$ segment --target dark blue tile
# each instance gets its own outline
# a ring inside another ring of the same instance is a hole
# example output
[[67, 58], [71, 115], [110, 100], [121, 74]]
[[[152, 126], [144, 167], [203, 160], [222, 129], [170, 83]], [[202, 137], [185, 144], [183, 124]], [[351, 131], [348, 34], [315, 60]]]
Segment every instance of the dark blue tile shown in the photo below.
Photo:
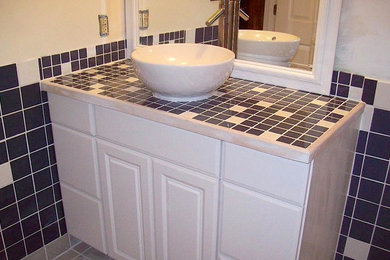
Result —
[[351, 79], [351, 74], [349, 73], [344, 72], [340, 72], [339, 74], [338, 83], [340, 83], [346, 85], [350, 85]]
[[44, 68], [43, 71], [43, 78], [45, 79], [53, 77], [52, 67], [47, 67], [49, 68]]
[[103, 45], [97, 45], [96, 48], [96, 55], [100, 55], [103, 54]]
[[384, 250], [376, 247], [375, 246], [371, 246], [367, 260], [383, 260], [390, 259], [390, 252]]
[[331, 82], [336, 83], [337, 83], [338, 79], [338, 77], [339, 71], [333, 71], [332, 75], [332, 79]]
[[48, 150], [46, 149], [41, 149], [41, 150], [34, 152], [30, 154], [31, 163], [33, 172], [35, 172], [49, 166]]
[[40, 87], [39, 83], [35, 83], [35, 84], [28, 85], [23, 87], [21, 87], [21, 92], [23, 103], [23, 107], [26, 108], [40, 104], [42, 102], [41, 98]]
[[0, 119], [0, 140], [3, 140], [5, 138], [4, 134], [4, 130], [3, 123]]
[[111, 46], [108, 42], [107, 44], [104, 44], [103, 47], [104, 54], [109, 53], [111, 50]]
[[49, 151], [49, 154], [50, 164], [54, 164], [58, 161], [56, 161], [56, 157], [55, 152], [54, 145], [52, 145], [48, 147]]
[[119, 52], [115, 51], [117, 52], [112, 52], [112, 61], [116, 61], [119, 60]]
[[104, 63], [103, 59], [103, 55], [100, 55], [96, 57], [96, 65], [102, 65]]
[[30, 174], [31, 172], [31, 170], [29, 156], [26, 155], [26, 156], [19, 158], [16, 160], [10, 162], [11, 169], [14, 181], [26, 176]]
[[349, 92], [349, 86], [338, 84], [337, 91], [337, 96], [341, 97], [348, 98]]
[[16, 159], [16, 158], [27, 154], [28, 153], [27, 146], [26, 137], [24, 134], [22, 135], [6, 140], [9, 157], [10, 160]]
[[352, 196], [356, 197], [359, 183], [359, 177], [353, 176], [351, 176], [349, 191], [349, 195]]
[[390, 187], [389, 185], [385, 185], [385, 187], [382, 200], [382, 205], [389, 207], [390, 207]]
[[0, 91], [16, 87], [19, 85], [18, 79], [17, 70], [16, 64], [9, 64], [11, 65], [1, 66], [0, 67]]
[[6, 144], [5, 142], [0, 142], [0, 164], [1, 164], [5, 163], [9, 161], [7, 153]]
[[27, 238], [25, 240], [27, 252], [27, 254], [30, 254], [43, 246], [42, 235], [41, 231], [38, 232]]
[[38, 209], [40, 210], [54, 203], [54, 198], [53, 191], [51, 187], [48, 188], [37, 193]]
[[53, 69], [53, 75], [54, 77], [58, 76], [62, 74], [62, 70], [60, 65], [56, 65], [58, 66], [54, 66]]
[[352, 172], [353, 175], [360, 176], [361, 174], [362, 167], [363, 163], [363, 160], [364, 156], [359, 154], [355, 154], [355, 158]]
[[347, 236], [349, 232], [351, 222], [351, 218], [344, 216], [343, 219], [341, 230], [341, 234]]
[[367, 200], [371, 202], [379, 204], [381, 198], [383, 187], [385, 185], [376, 182], [364, 179], [361, 179], [359, 188], [358, 197], [362, 199]]
[[111, 45], [111, 50], [114, 51], [118, 51], [118, 42], [112, 42]]
[[380, 207], [379, 213], [378, 214], [377, 225], [385, 228], [390, 230], [390, 209], [386, 207]]
[[124, 59], [125, 57], [125, 50], [120, 50], [119, 53], [119, 59]]
[[70, 51], [70, 57], [71, 61], [74, 61], [79, 59], [79, 54], [78, 50], [72, 50], [74, 51]]
[[361, 88], [363, 87], [364, 77], [360, 75], [353, 74], [352, 77], [351, 82], [351, 86]]
[[70, 61], [70, 56], [69, 52], [63, 52], [65, 53], [61, 53], [61, 63], [66, 63]]
[[122, 41], [118, 41], [119, 50], [122, 50], [126, 48], [126, 44], [124, 40], [120, 40]]
[[355, 204], [356, 199], [352, 198], [354, 197], [348, 196], [347, 198], [346, 207], [345, 205], [345, 210], [344, 214], [347, 216], [352, 217], [352, 215]]
[[61, 236], [62, 236], [67, 233], [67, 229], [66, 225], [65, 218], [61, 219], [59, 222], [60, 232]]
[[38, 214], [35, 214], [25, 219], [21, 222], [22, 226], [22, 229], [25, 237], [29, 236], [34, 233], [40, 230], [40, 226]]
[[81, 48], [83, 49], [79, 49], [79, 57], [80, 59], [84, 59], [87, 58], [87, 49], [85, 48]]
[[8, 247], [13, 244], [17, 242], [22, 240], [22, 232], [21, 228], [20, 223], [18, 223], [14, 225], [9, 227], [6, 229], [2, 230], [3, 234], [4, 242], [5, 246]]
[[10, 205], [16, 201], [14, 190], [14, 186], [11, 184], [12, 185], [8, 185], [0, 189], [0, 209], [1, 209]]
[[106, 54], [102, 57], [104, 57], [104, 63], [108, 63], [112, 62], [111, 55], [109, 52], [108, 54]]
[[44, 120], [42, 106], [36, 106], [25, 110], [24, 112], [26, 127], [27, 130], [35, 129], [36, 128], [44, 125]]
[[333, 83], [331, 83], [330, 94], [331, 95], [333, 96], [336, 95], [337, 88], [337, 84]]
[[58, 219], [60, 219], [64, 217], [65, 216], [64, 214], [64, 210], [62, 201], [61, 201], [57, 203], [56, 204], [56, 208]]
[[4, 119], [4, 125], [5, 133], [8, 138], [22, 133], [26, 131], [25, 130], [23, 114], [22, 112], [19, 112], [11, 114], [4, 116], [3, 121]]
[[57, 223], [55, 223], [43, 229], [44, 244], [46, 245], [47, 244], [54, 240], [60, 236], [59, 228]]
[[376, 80], [365, 79], [363, 87], [362, 101], [363, 101], [370, 105], [373, 105], [375, 97], [377, 82]]
[[17, 181], [14, 183], [16, 192], [17, 199], [20, 200], [26, 197], [31, 195], [35, 192], [34, 190], [33, 181], [31, 176], [29, 176], [27, 177]]
[[339, 253], [343, 254], [344, 252], [346, 241], [347, 237], [346, 239], [346, 236], [340, 235], [339, 238], [337, 248], [336, 252], [337, 251]]
[[76, 71], [80, 69], [80, 66], [79, 61], [75, 60], [77, 61], [72, 61], [71, 64], [71, 68], [72, 72]]
[[381, 182], [385, 181], [388, 166], [388, 162], [387, 160], [383, 160], [368, 156], [365, 156], [363, 165], [362, 176], [373, 180], [381, 181]]
[[343, 260], [343, 258], [342, 254], [338, 253], [336, 253], [335, 256], [334, 260]]
[[390, 250], [390, 231], [379, 227], [376, 227], [375, 229], [373, 238], [372, 243], [374, 245], [383, 248], [383, 249]]
[[374, 227], [373, 225], [362, 222], [357, 220], [353, 220], [352, 223], [350, 232], [349, 236], [355, 239], [368, 243], [370, 243], [370, 242]]
[[204, 41], [204, 37], [203, 36], [204, 32], [204, 28], [196, 28], [195, 33], [195, 43], [200, 43]]
[[4, 229], [18, 222], [19, 221], [19, 217], [17, 208], [16, 204], [14, 204], [10, 206], [2, 209], [1, 211], [0, 209], [0, 224], [2, 228], [3, 229]]
[[390, 135], [390, 111], [379, 109], [375, 108], [374, 111], [371, 126], [371, 131], [383, 134]]
[[368, 132], [364, 131], [359, 131], [358, 140], [356, 150], [356, 152], [361, 153], [365, 153], [365, 149], [367, 140]]
[[50, 124], [51, 122], [50, 114], [49, 105], [47, 104], [43, 104], [43, 108], [44, 122], [46, 124]]
[[30, 196], [18, 201], [18, 206], [20, 214], [21, 219], [23, 219], [31, 215], [36, 212], [37, 212], [38, 208], [37, 207], [36, 197], [34, 193], [33, 195]]
[[2, 111], [2, 115], [5, 115], [22, 109], [22, 105], [20, 95], [19, 88], [18, 88], [0, 93], [0, 99]]
[[52, 184], [52, 182], [50, 168], [46, 168], [34, 174], [34, 179], [35, 187], [36, 191], [39, 191], [48, 187]]
[[54, 194], [55, 200], [56, 202], [61, 200], [62, 198], [61, 190], [60, 188], [60, 184], [58, 183], [56, 184], [54, 184], [53, 187]]
[[57, 65], [61, 64], [61, 58], [60, 54], [56, 54], [51, 56], [52, 62], [53, 65]]
[[42, 64], [43, 68], [50, 67], [52, 65], [51, 58], [50, 56], [46, 56], [42, 57]]
[[40, 211], [39, 215], [40, 215], [41, 224], [43, 228], [48, 226], [53, 223], [57, 220], [56, 209], [55, 205], [53, 205], [49, 207], [41, 211]]
[[96, 58], [94, 57], [92, 57], [88, 59], [88, 67], [91, 67], [89, 68], [94, 67], [96, 66]]
[[390, 136], [386, 136], [372, 133], [370, 133], [368, 137], [368, 141], [366, 150], [366, 154], [388, 160], [390, 156]]
[[354, 214], [354, 218], [357, 219], [374, 224], [375, 224], [375, 222], [379, 206], [375, 204], [368, 202], [357, 199], [355, 206]]
[[206, 27], [204, 31], [204, 41], [211, 41], [212, 39], [212, 27]]
[[8, 259], [10, 260], [13, 259], [22, 259], [25, 255], [26, 257], [26, 252], [23, 241], [21, 241], [11, 246], [6, 250]]

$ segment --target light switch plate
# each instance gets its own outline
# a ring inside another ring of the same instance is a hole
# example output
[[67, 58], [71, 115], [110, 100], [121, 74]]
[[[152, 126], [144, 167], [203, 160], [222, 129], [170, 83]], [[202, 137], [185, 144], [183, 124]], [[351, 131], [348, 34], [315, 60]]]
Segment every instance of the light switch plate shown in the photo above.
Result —
[[108, 36], [109, 32], [108, 16], [106, 15], [98, 15], [99, 27], [100, 32], [100, 36]]

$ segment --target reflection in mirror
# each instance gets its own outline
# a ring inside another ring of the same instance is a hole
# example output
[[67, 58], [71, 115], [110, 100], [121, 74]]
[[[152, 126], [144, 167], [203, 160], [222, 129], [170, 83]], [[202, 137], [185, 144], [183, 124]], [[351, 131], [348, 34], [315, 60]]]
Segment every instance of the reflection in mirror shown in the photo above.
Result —
[[[147, 22], [144, 21], [145, 16], [140, 15], [139, 24], [139, 44], [144, 45], [151, 45], [167, 43], [181, 43], [185, 42], [194, 43], [202, 43], [218, 45], [218, 21], [210, 27], [206, 27], [205, 22], [211, 15], [216, 12], [219, 6], [219, 1], [201, 0], [163, 0], [138, 0], [139, 11], [143, 13], [147, 11], [148, 15]], [[146, 24], [148, 26], [142, 26]]]
[[240, 30], [238, 38], [238, 51], [237, 55], [239, 59], [264, 63], [282, 66], [286, 66], [308, 70], [312, 70], [315, 42], [319, 0], [241, 0], [241, 7], [251, 18], [247, 21], [240, 19]]

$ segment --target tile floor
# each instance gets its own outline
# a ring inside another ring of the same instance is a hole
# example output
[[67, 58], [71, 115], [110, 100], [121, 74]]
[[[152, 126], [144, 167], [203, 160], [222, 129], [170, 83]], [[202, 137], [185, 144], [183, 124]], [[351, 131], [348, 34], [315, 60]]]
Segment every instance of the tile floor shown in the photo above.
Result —
[[75, 259], [80, 260], [109, 260], [113, 259], [85, 243], [80, 241], [80, 242], [71, 247], [66, 251], [54, 258], [56, 260], [71, 260]]

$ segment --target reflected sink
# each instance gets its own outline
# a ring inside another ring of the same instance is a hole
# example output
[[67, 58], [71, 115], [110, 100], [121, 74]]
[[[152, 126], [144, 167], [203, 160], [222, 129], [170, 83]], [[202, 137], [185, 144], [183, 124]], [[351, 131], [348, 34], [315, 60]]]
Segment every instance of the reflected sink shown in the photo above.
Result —
[[135, 71], [140, 80], [150, 89], [155, 97], [166, 100], [178, 102], [203, 100], [211, 96], [214, 90], [221, 86], [228, 78], [232, 72], [235, 55], [232, 51], [219, 47], [210, 45], [182, 43], [180, 44], [168, 44], [140, 47], [132, 52], [131, 57], [134, 62]]
[[288, 63], [295, 54], [298, 48], [300, 42], [300, 38], [294, 35], [280, 32], [256, 30], [239, 30], [237, 49], [237, 58], [240, 59], [282, 66], [289, 66]]

